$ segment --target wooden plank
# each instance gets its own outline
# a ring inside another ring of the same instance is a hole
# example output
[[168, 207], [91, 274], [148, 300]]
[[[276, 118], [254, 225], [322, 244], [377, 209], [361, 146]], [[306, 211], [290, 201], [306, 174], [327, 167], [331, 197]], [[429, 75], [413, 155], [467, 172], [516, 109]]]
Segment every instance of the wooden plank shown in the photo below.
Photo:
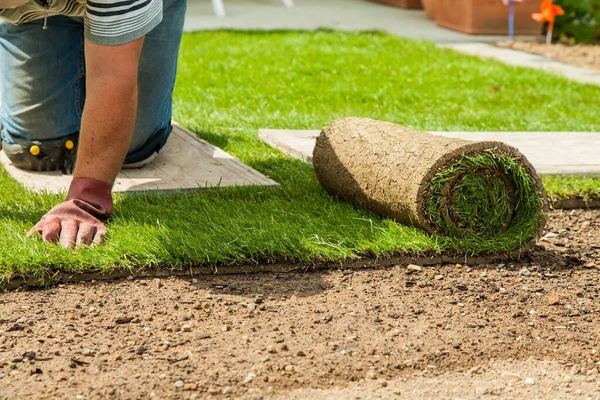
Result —
[[[117, 177], [113, 191], [125, 193], [149, 191], [170, 192], [182, 190], [197, 190], [215, 187], [242, 186], [279, 186], [276, 182], [236, 159], [221, 149], [206, 142], [179, 125], [174, 123], [173, 132], [167, 143], [155, 160], [142, 168], [122, 170]], [[46, 191], [53, 193], [67, 192], [72, 176], [63, 174], [59, 171], [47, 172], [38, 172], [24, 171], [14, 167], [4, 153], [0, 151], [0, 165], [15, 179], [28, 188], [39, 193]]]

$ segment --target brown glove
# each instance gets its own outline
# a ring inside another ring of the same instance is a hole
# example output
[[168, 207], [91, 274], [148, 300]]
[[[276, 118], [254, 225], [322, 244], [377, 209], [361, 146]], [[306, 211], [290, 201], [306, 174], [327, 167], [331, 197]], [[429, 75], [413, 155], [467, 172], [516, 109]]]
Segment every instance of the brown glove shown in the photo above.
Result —
[[44, 241], [56, 243], [58, 240], [62, 246], [70, 249], [77, 245], [102, 244], [103, 236], [108, 232], [103, 222], [109, 218], [112, 212], [112, 199], [111, 194], [112, 186], [106, 183], [92, 179], [84, 178], [74, 178], [71, 183], [69, 191], [65, 201], [51, 209], [30, 231], [27, 236], [31, 236], [37, 233], [41, 234]]

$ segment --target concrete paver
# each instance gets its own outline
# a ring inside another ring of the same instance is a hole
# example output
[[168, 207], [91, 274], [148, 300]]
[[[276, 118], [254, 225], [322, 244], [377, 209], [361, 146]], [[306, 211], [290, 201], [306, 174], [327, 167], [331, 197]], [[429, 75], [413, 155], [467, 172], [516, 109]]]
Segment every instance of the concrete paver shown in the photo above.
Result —
[[293, 30], [312, 30], [321, 28], [354, 31], [380, 30], [411, 39], [428, 40], [440, 43], [483, 42], [493, 42], [506, 39], [506, 36], [479, 36], [469, 35], [436, 26], [434, 22], [427, 18], [423, 10], [410, 10], [387, 6], [364, 0], [294, 0], [294, 7], [285, 7], [280, 0], [224, 0], [227, 17], [218, 17], [214, 14], [210, 0], [194, 0], [189, 2], [184, 29], [187, 31], [225, 29], [252, 30], [274, 30], [278, 29]]
[[556, 73], [574, 81], [591, 84], [600, 85], [600, 71], [569, 65], [544, 56], [532, 54], [516, 50], [501, 48], [489, 44], [472, 42], [470, 43], [459, 43], [449, 44], [445, 46], [461, 52], [467, 54], [479, 56], [483, 58], [490, 58], [498, 60], [506, 64], [517, 66], [539, 69], [549, 72]]
[[[504, 142], [519, 149], [528, 159], [540, 174], [573, 174], [600, 175], [600, 158], [597, 153], [600, 148], [600, 133], [594, 132], [430, 132], [430, 133], [447, 137], [458, 138], [475, 141], [491, 140]], [[260, 139], [283, 152], [308, 162], [312, 162], [312, 155], [316, 138], [319, 134], [320, 130], [280, 130], [260, 129], [259, 134]]]

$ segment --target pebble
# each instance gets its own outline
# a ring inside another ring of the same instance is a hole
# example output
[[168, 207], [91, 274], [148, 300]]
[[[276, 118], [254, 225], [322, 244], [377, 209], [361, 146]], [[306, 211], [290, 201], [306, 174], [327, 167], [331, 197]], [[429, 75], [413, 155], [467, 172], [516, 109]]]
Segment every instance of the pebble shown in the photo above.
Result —
[[132, 317], [119, 317], [121, 318], [117, 318], [115, 322], [118, 324], [127, 324], [133, 321], [134, 318]]
[[512, 381], [519, 380], [521, 379], [521, 375], [517, 373], [508, 372], [505, 372], [501, 373], [501, 378], [506, 381]]
[[286, 365], [284, 369], [286, 373], [291, 373], [295, 371], [295, 369], [293, 365]]
[[184, 383], [182, 380], [179, 380], [174, 382], [174, 386], [178, 389], [179, 389], [183, 388], [185, 384]]
[[266, 349], [268, 353], [273, 354], [277, 353], [277, 349], [272, 345], [268, 345]]
[[224, 325], [221, 329], [222, 332], [226, 332], [231, 330], [230, 326], [225, 325], [225, 327]]
[[396, 337], [399, 336], [400, 332], [400, 330], [396, 329], [392, 330], [391, 330], [386, 333], [386, 336], [392, 337]]
[[254, 373], [249, 373], [244, 380], [244, 383], [249, 383], [253, 381], [256, 376]]
[[366, 374], [366, 379], [371, 380], [375, 380], [376, 378], [376, 376], [375, 371], [371, 370], [368, 370]]
[[530, 270], [526, 268], [525, 268], [521, 270], [520, 271], [520, 275], [525, 276], [530, 276], [531, 274]]
[[232, 394], [233, 390], [232, 387], [228, 386], [224, 388], [222, 392], [223, 395], [227, 395]]
[[143, 355], [147, 350], [147, 348], [143, 346], [138, 346], [137, 348], [136, 346], [135, 353], [137, 355]]
[[572, 375], [576, 375], [580, 373], [581, 371], [581, 366], [576, 364], [574, 365], [573, 365], [570, 371], [571, 376]]
[[371, 348], [367, 350], [366, 354], [370, 356], [375, 355], [376, 351], [374, 348]]
[[547, 301], [549, 305], [559, 305], [560, 303], [560, 297], [558, 293], [554, 292], [553, 292], [548, 296], [548, 300]]
[[255, 303], [250, 303], [247, 305], [247, 309], [250, 311], [252, 311], [256, 310], [257, 306], [257, 304]]
[[164, 285], [160, 279], [154, 279], [154, 284], [156, 289], [160, 289], [160, 288], [164, 287]]
[[299, 351], [295, 354], [299, 357], [303, 357], [307, 355], [303, 352], [303, 351]]
[[181, 331], [184, 332], [190, 332], [192, 331], [192, 327], [190, 325], [184, 324], [183, 326], [182, 324]]
[[407, 270], [413, 272], [420, 272], [422, 271], [422, 267], [418, 265], [414, 264], [410, 264], [407, 266]]
[[191, 391], [192, 390], [197, 390], [198, 386], [196, 383], [187, 383], [183, 385], [183, 390]]
[[535, 380], [536, 379], [529, 377], [525, 379], [525, 384], [528, 385], [533, 385], [535, 384]]

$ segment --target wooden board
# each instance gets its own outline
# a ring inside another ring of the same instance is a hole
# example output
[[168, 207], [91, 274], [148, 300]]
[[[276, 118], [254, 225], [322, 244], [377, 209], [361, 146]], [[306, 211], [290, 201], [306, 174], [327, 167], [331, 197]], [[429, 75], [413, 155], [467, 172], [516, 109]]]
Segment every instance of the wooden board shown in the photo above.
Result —
[[[195, 190], [218, 187], [239, 186], [278, 186], [277, 183], [236, 159], [221, 149], [206, 142], [179, 125], [175, 124], [170, 138], [155, 160], [142, 168], [122, 170], [116, 180], [113, 191], [126, 193], [135, 192], [155, 191], [168, 192], [182, 190]], [[38, 172], [24, 171], [14, 167], [4, 153], [0, 151], [0, 164], [12, 177], [28, 188], [38, 193], [45, 192], [58, 193], [67, 192], [72, 176], [63, 174], [59, 171], [49, 172]]]
[[[487, 140], [500, 141], [515, 147], [524, 154], [540, 174], [573, 174], [600, 175], [600, 157], [597, 152], [600, 147], [600, 133], [594, 132], [429, 132], [433, 134], [475, 141], [483, 141]], [[259, 134], [260, 139], [272, 146], [286, 153], [310, 163], [316, 138], [321, 131], [315, 130], [280, 130], [260, 129]]]

